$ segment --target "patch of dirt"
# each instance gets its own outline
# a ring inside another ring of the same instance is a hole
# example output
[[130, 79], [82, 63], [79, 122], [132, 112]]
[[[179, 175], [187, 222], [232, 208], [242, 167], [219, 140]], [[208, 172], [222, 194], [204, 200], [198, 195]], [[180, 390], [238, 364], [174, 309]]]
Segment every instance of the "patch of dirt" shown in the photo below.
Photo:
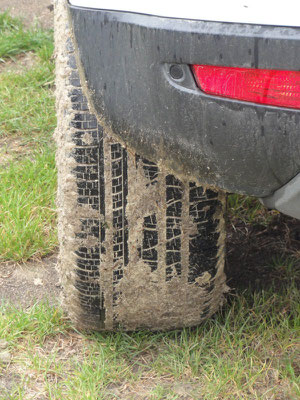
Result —
[[28, 27], [37, 23], [46, 28], [53, 28], [53, 19], [52, 0], [1, 0], [0, 7], [0, 12], [8, 11], [13, 17], [21, 17], [24, 22], [24, 26]]
[[37, 58], [37, 56], [32, 52], [27, 52], [18, 55], [13, 58], [14, 59], [9, 59], [5, 60], [5, 62], [0, 63], [0, 73], [5, 72], [21, 73], [22, 72], [28, 69], [29, 69], [35, 65]]
[[160, 395], [164, 393], [167, 400], [167, 395], [171, 392], [174, 397], [179, 400], [189, 400], [196, 399], [201, 400], [201, 388], [198, 382], [177, 382], [170, 378], [166, 377], [160, 378], [148, 376], [144, 376], [137, 382], [132, 384], [126, 382], [122, 384], [111, 384], [108, 388], [107, 395], [113, 398], [117, 398], [125, 400], [143, 400], [153, 398], [155, 389], [160, 388]]
[[59, 302], [59, 295], [61, 290], [57, 273], [55, 268], [57, 260], [56, 254], [39, 261], [32, 261], [27, 263], [21, 264], [13, 262], [8, 262], [0, 263], [0, 301], [26, 308], [33, 305], [38, 301], [48, 300], [50, 304], [57, 305]]
[[1, 168], [8, 165], [11, 161], [13, 161], [17, 159], [24, 158], [29, 152], [26, 147], [27, 146], [21, 138], [3, 138], [1, 139], [0, 140], [0, 164]]
[[227, 241], [226, 264], [225, 270], [229, 287], [240, 291], [245, 289], [255, 291], [261, 291], [269, 288], [272, 286], [278, 289], [283, 288], [286, 284], [287, 269], [290, 267], [286, 265], [289, 258], [293, 263], [292, 272], [293, 278], [300, 286], [300, 273], [296, 274], [296, 269], [300, 267], [300, 220], [295, 219], [282, 214], [278, 214], [267, 227], [260, 225], [247, 224], [242, 221], [235, 221], [234, 225], [230, 223], [227, 224]]
[[9, 399], [9, 395], [13, 390], [21, 381], [21, 376], [18, 374], [7, 370], [5, 374], [0, 373], [0, 392], [3, 396], [4, 394], [4, 399]]

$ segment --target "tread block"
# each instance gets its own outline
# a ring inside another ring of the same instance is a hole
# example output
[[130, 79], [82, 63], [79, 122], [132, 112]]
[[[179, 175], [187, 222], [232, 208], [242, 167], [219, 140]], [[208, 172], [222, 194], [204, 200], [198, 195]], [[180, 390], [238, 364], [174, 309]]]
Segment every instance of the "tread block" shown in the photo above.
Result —
[[167, 238], [166, 247], [166, 280], [169, 281], [175, 276], [180, 276], [182, 272], [181, 257], [181, 251], [182, 219], [182, 212], [183, 186], [181, 182], [173, 175], [166, 175], [166, 202], [167, 206], [166, 213], [166, 240]]
[[218, 193], [211, 190], [205, 190], [194, 183], [190, 183], [189, 198], [190, 205], [189, 208], [189, 214], [197, 228], [197, 232], [189, 237], [189, 265], [188, 282], [192, 283], [205, 272], [207, 271], [214, 277], [217, 270], [218, 257], [217, 259], [219, 234], [218, 230], [219, 220], [214, 218], [217, 209], [220, 205], [218, 198]]

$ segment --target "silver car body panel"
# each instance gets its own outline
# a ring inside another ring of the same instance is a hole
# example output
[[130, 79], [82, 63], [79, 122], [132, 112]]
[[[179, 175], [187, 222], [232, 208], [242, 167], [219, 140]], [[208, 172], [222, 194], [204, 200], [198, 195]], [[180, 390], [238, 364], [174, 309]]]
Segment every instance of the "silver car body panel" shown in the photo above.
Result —
[[69, 0], [70, 4], [74, 6], [106, 10], [131, 12], [172, 18], [191, 19], [210, 21], [253, 24], [266, 25], [289, 26], [300, 27], [300, 0], [285, 0], [284, 2], [276, 0], [219, 0], [201, 1], [187, 0], [179, 2], [175, 2], [170, 0], [154, 0], [150, 1], [130, 0]]

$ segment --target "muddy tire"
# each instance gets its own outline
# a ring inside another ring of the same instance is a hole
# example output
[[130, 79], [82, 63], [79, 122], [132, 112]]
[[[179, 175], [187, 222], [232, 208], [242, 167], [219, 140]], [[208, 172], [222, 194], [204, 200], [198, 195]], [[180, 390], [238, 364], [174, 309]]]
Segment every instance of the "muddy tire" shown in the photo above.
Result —
[[63, 304], [69, 315], [79, 328], [99, 330], [130, 330], [141, 329], [162, 330], [195, 325], [213, 314], [222, 302], [226, 288], [224, 272], [224, 222], [223, 217], [225, 197], [223, 193], [204, 188], [193, 182], [181, 180], [164, 169], [163, 162], [159, 165], [147, 160], [122, 144], [108, 130], [103, 128], [91, 110], [81, 83], [67, 21], [65, 2], [58, 0], [55, 7], [57, 110], [58, 122], [55, 136], [57, 145], [59, 238], [60, 248], [58, 268], [63, 288]]

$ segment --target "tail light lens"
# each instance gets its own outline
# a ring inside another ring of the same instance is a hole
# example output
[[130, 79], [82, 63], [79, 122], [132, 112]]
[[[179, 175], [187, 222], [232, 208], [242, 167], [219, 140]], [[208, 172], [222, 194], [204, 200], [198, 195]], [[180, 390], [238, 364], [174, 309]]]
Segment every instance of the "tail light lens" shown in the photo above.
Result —
[[242, 68], [213, 66], [207, 65], [193, 65], [192, 68], [197, 84], [203, 92], [214, 95], [235, 99], [269, 105], [294, 108], [300, 109], [300, 72], [296, 71], [277, 70]]

